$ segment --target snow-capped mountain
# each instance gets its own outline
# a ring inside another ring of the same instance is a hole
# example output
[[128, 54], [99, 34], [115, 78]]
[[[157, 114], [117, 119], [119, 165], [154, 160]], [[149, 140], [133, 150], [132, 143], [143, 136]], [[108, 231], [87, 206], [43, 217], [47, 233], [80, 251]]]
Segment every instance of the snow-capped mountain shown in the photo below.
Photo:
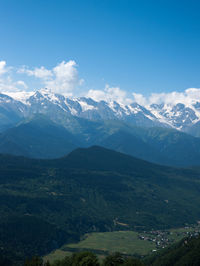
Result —
[[28, 115], [28, 106], [24, 104], [20, 101], [16, 100], [9, 96], [4, 94], [0, 94], [0, 132], [8, 127], [8, 125], [11, 126], [18, 122], [22, 119]]
[[126, 105], [113, 101], [108, 102], [102, 101], [97, 102], [90, 98], [83, 97], [71, 99], [62, 95], [51, 92], [49, 89], [41, 89], [29, 95], [30, 96], [17, 94], [16, 98], [13, 94], [12, 97], [5, 94], [0, 94], [0, 123], [1, 129], [12, 124], [20, 121], [20, 119], [24, 118], [37, 113], [42, 113], [47, 115], [57, 122], [62, 120], [62, 124], [68, 123], [70, 121], [66, 118], [73, 116], [79, 117], [95, 121], [98, 120], [121, 120], [137, 126], [148, 127], [169, 127], [188, 132], [197, 124], [198, 126], [200, 119], [200, 103], [197, 102], [191, 106], [185, 106], [182, 102], [175, 105], [165, 104], [152, 104], [149, 106], [142, 106], [137, 103], [133, 103], [129, 105]]
[[194, 106], [193, 108], [186, 106], [182, 103], [179, 103], [175, 105], [169, 105], [163, 104], [157, 105], [159, 104], [152, 104], [149, 109], [151, 110], [151, 111], [159, 120], [169, 124], [172, 127], [176, 128], [176, 129], [185, 131], [188, 127], [192, 126], [199, 121], [200, 115], [199, 110], [195, 110]]

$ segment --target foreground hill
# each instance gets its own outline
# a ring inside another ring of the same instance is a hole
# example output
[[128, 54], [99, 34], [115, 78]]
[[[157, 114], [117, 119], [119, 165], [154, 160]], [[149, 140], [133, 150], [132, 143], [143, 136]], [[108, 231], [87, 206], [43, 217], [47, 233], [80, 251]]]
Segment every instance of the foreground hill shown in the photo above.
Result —
[[43, 254], [65, 243], [78, 240], [80, 236], [87, 232], [96, 231], [106, 231], [122, 229], [128, 229], [145, 230], [155, 228], [163, 228], [181, 226], [185, 223], [193, 223], [200, 219], [200, 189], [199, 170], [170, 168], [149, 163], [124, 154], [96, 146], [86, 149], [78, 149], [72, 152], [67, 156], [60, 159], [50, 160], [37, 160], [6, 155], [0, 155], [0, 237], [1, 253], [9, 252], [16, 260], [31, 254]]

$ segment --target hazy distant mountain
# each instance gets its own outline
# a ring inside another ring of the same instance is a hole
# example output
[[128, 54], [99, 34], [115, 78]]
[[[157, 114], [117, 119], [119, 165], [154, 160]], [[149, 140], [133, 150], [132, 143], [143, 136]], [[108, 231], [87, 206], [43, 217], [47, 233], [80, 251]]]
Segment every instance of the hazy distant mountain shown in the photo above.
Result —
[[56, 158], [67, 154], [74, 149], [78, 147], [88, 147], [94, 145], [98, 145], [131, 155], [148, 161], [165, 165], [187, 166], [194, 165], [200, 165], [200, 139], [176, 130], [167, 128], [158, 128], [154, 127], [148, 128], [135, 127], [118, 120], [94, 121], [72, 116], [67, 117], [68, 123], [66, 127], [56, 123], [51, 120], [46, 116], [42, 114], [36, 114], [24, 120], [15, 126], [5, 131], [0, 134], [0, 153], [5, 153], [17, 155], [21, 155], [34, 158]]
[[152, 159], [155, 149], [161, 155], [160, 159], [156, 161], [157, 163], [166, 164], [185, 166], [194, 165], [200, 165], [200, 138], [197, 138], [180, 131], [172, 129], [166, 128], [159, 128], [153, 127], [155, 128], [147, 128], [149, 129], [141, 128], [135, 128], [133, 133], [141, 139], [151, 147], [154, 148], [149, 150], [152, 151]]
[[17, 155], [21, 155], [30, 157], [41, 158], [54, 158], [59, 157], [65, 155], [77, 147], [81, 146], [79, 141], [69, 132], [63, 127], [53, 122], [44, 116], [38, 114], [27, 120], [12, 128], [11, 128], [0, 134], [0, 153], [7, 153]]

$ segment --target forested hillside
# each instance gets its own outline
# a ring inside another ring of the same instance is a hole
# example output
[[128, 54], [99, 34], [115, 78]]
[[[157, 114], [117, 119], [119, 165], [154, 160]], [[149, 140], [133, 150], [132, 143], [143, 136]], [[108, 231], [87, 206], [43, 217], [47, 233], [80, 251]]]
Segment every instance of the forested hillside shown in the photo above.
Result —
[[42, 255], [68, 242], [76, 241], [85, 233], [95, 231], [104, 231], [129, 229], [140, 230], [146, 230], [154, 228], [166, 228], [184, 225], [186, 223], [193, 223], [199, 220], [200, 210], [200, 196], [199, 170], [170, 168], [152, 164], [114, 151], [95, 146], [88, 149], [77, 149], [65, 157], [54, 160], [37, 160], [6, 155], [0, 155], [0, 201], [1, 205], [0, 212], [0, 228], [1, 254], [10, 253], [16, 260], [32, 254]]

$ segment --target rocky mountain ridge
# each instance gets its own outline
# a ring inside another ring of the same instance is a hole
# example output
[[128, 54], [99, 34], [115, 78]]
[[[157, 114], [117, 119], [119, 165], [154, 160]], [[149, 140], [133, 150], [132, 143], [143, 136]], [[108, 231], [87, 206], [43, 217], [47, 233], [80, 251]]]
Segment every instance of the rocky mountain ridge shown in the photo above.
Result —
[[113, 101], [108, 102], [102, 101], [98, 102], [90, 98], [83, 97], [77, 98], [68, 98], [63, 95], [51, 92], [49, 89], [41, 89], [30, 95], [30, 96], [14, 98], [5, 94], [0, 94], [0, 127], [1, 131], [5, 128], [20, 121], [20, 120], [35, 114], [40, 113], [50, 116], [55, 121], [60, 120], [67, 121], [67, 117], [73, 116], [95, 121], [102, 120], [121, 120], [135, 126], [148, 127], [167, 127], [190, 133], [195, 136], [199, 136], [200, 134], [199, 126], [200, 122], [200, 103], [197, 102], [192, 105], [188, 106], [182, 103], [174, 104], [176, 105], [168, 104], [152, 104], [149, 106], [143, 106], [135, 102], [131, 104], [127, 105]]

